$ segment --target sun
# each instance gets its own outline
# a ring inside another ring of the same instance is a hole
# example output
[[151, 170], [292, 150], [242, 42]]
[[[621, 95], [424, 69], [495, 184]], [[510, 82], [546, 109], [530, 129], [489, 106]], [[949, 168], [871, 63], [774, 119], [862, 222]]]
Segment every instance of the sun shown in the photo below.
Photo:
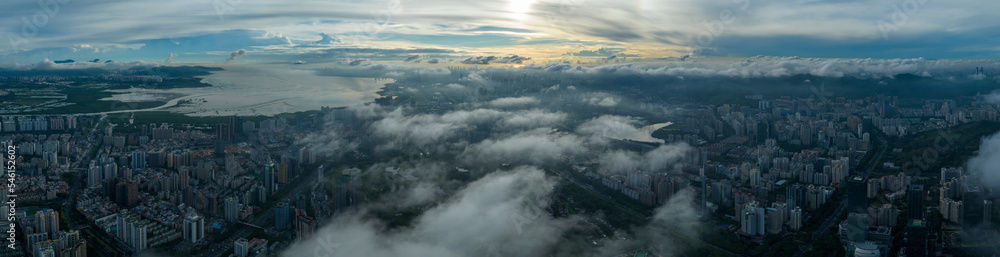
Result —
[[532, 5], [538, 0], [508, 0], [508, 7], [507, 11], [512, 14], [512, 18], [515, 20], [522, 21], [526, 20], [528, 17], [528, 13], [532, 11]]

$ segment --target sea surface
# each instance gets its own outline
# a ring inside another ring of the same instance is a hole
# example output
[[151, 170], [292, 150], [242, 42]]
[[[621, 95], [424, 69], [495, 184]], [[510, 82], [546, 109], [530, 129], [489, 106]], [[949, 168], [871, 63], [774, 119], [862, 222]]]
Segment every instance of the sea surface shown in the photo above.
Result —
[[337, 107], [365, 103], [378, 97], [377, 93], [385, 84], [395, 82], [390, 79], [380, 79], [357, 77], [317, 76], [313, 69], [323, 68], [300, 65], [285, 65], [240, 64], [223, 66], [224, 71], [217, 71], [209, 75], [200, 77], [204, 83], [211, 84], [212, 87], [164, 89], [130, 89], [109, 91], [117, 94], [103, 100], [124, 102], [169, 101], [162, 106], [147, 109], [106, 112], [111, 113], [157, 110], [166, 110], [185, 114], [190, 116], [269, 115], [313, 110], [317, 110], [324, 106]]

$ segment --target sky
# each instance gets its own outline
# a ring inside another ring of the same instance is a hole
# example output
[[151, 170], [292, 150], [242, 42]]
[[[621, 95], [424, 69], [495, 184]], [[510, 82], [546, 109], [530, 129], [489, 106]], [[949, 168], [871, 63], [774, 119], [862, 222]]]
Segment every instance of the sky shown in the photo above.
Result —
[[415, 0], [304, 0], [291, 2], [271, 0], [183, 0], [170, 1], [124, 0], [17, 0], [0, 2], [0, 64], [35, 63], [45, 59], [58, 59], [163, 62], [173, 53], [172, 63], [222, 62], [234, 51], [246, 49], [248, 62], [323, 61], [332, 57], [362, 53], [371, 56], [436, 56], [460, 60], [467, 57], [520, 55], [530, 62], [599, 57], [663, 58], [687, 55], [745, 57], [762, 55], [819, 58], [890, 58], [979, 59], [1000, 57], [1000, 19], [994, 18], [1000, 2], [985, 0], [661, 0], [509, 0], [487, 1]]

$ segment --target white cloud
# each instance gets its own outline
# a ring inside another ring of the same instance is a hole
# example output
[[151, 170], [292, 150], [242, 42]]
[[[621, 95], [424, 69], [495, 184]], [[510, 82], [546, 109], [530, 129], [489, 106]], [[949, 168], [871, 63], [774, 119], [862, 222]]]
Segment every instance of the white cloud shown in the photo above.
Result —
[[563, 132], [551, 133], [551, 129], [539, 128], [500, 139], [490, 139], [468, 146], [460, 156], [466, 163], [487, 164], [514, 163], [537, 164], [539, 165], [554, 161], [560, 156], [568, 156], [583, 153], [586, 149], [580, 137]]
[[532, 105], [540, 103], [539, 99], [532, 97], [503, 97], [505, 98], [500, 98], [490, 101], [490, 105], [494, 107], [502, 108], [513, 107], [519, 107], [528, 105]]
[[1000, 186], [1000, 134], [993, 134], [993, 135], [983, 138], [977, 154], [968, 161], [968, 169], [971, 173], [981, 175], [982, 180], [981, 181], [987, 185], [994, 186]]
[[544, 65], [527, 65], [523, 68], [581, 74], [642, 74], [655, 76], [706, 77], [717, 76], [747, 78], [784, 77], [799, 75], [810, 75], [822, 77], [889, 78], [904, 74], [910, 74], [919, 76], [944, 78], [950, 76], [965, 77], [976, 79], [972, 71], [977, 67], [997, 67], [998, 63], [991, 60], [933, 60], [921, 58], [907, 59], [828, 59], [785, 57], [767, 57], [761, 56], [734, 61], [730, 59], [703, 59], [699, 62], [677, 62], [664, 65], [653, 63], [644, 65], [618, 64], [592, 67], [582, 66], [573, 66], [563, 63], [552, 63]]
[[547, 206], [551, 188], [555, 185], [555, 181], [546, 177], [544, 172], [534, 167], [520, 167], [510, 171], [497, 171], [469, 184], [446, 201], [427, 210], [413, 221], [412, 226], [388, 231], [382, 230], [382, 224], [364, 220], [355, 214], [336, 217], [331, 224], [318, 230], [315, 237], [298, 242], [279, 255], [283, 256], [314, 256], [327, 254], [333, 256], [508, 256], [543, 256], [553, 245], [557, 244], [569, 221], [550, 219], [542, 208]]

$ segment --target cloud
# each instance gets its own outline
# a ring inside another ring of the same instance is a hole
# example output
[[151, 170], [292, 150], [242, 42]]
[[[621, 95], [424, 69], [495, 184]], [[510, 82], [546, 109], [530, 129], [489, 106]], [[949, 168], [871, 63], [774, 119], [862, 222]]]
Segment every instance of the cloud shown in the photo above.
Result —
[[641, 131], [632, 124], [637, 124], [632, 118], [627, 116], [607, 115], [603, 115], [587, 121], [578, 126], [577, 132], [585, 135], [589, 135], [593, 137], [605, 137], [618, 139], [627, 138], [636, 138], [641, 137]]
[[39, 62], [32, 64], [15, 64], [12, 69], [21, 71], [30, 70], [73, 70], [80, 69], [103, 68], [112, 69], [138, 67], [151, 67], [160, 65], [137, 61], [129, 62], [117, 62], [113, 61], [97, 62], [53, 61], [47, 58], [46, 58]]
[[463, 85], [455, 83], [450, 83], [444, 86], [445, 87], [451, 89], [461, 90], [467, 88]]
[[982, 176], [982, 181], [985, 185], [994, 186], [1000, 186], [1000, 133], [983, 138], [977, 154], [970, 159], [967, 164], [970, 172]]
[[229, 62], [234, 60], [239, 57], [248, 55], [247, 54], [247, 51], [244, 49], [240, 49], [236, 51], [235, 51], [230, 54], [230, 57], [225, 60], [225, 63], [229, 63]]
[[519, 107], [528, 105], [532, 105], [540, 103], [540, 101], [534, 97], [503, 97], [505, 98], [500, 98], [490, 101], [489, 104], [491, 106], [501, 108], [515, 107]]
[[532, 59], [530, 57], [526, 57], [515, 55], [502, 57], [492, 56], [482, 56], [470, 57], [466, 59], [461, 61], [461, 63], [466, 64], [480, 64], [484, 65], [492, 63], [509, 63], [520, 64], [524, 61]]
[[633, 151], [619, 150], [602, 153], [599, 159], [600, 168], [611, 173], [619, 174], [638, 171], [653, 172], [661, 172], [668, 171], [673, 167], [669, 167], [669, 165], [678, 163], [684, 157], [687, 152], [693, 150], [690, 146], [681, 142], [680, 144], [662, 145], [648, 152], [640, 154]]
[[618, 97], [612, 95], [607, 93], [603, 93], [597, 92], [599, 93], [592, 93], [588, 96], [583, 97], [584, 102], [590, 105], [596, 106], [607, 107], [613, 107], [618, 105]]
[[343, 41], [339, 36], [337, 37], [332, 36], [325, 33], [318, 33], [321, 37], [321, 39], [311, 43], [315, 44], [322, 45], [343, 44]]
[[987, 103], [989, 104], [1000, 105], [1000, 91], [994, 91], [989, 94], [983, 96], [983, 100]]
[[325, 125], [328, 128], [317, 133], [308, 134], [300, 138], [296, 142], [297, 145], [307, 146], [318, 154], [325, 156], [330, 156], [336, 159], [344, 154], [355, 150], [358, 146], [358, 142], [353, 142], [347, 139], [344, 132], [337, 128], [336, 124], [332, 122]]
[[357, 66], [368, 60], [362, 59], [358, 59], [356, 60], [351, 60], [348, 64], [348, 65], [353, 66]]
[[922, 58], [904, 59], [821, 59], [813, 58], [757, 56], [743, 59], [739, 61], [716, 59], [710, 60], [702, 59], [698, 62], [675, 62], [660, 66], [654, 63], [642, 65], [630, 64], [616, 64], [590, 67], [580, 65], [574, 66], [564, 62], [549, 63], [544, 65], [529, 64], [521, 68], [578, 74], [636, 74], [654, 76], [699, 77], [711, 77], [715, 76], [741, 78], [766, 78], [805, 75], [836, 78], [849, 77], [865, 79], [892, 78], [899, 75], [908, 74], [926, 77], [948, 78], [953, 77], [975, 79], [978, 75], [972, 73], [976, 67], [997, 67], [997, 62], [990, 60], [931, 60]]
[[500, 139], [488, 139], [476, 144], [468, 146], [459, 157], [467, 163], [490, 165], [495, 165], [503, 163], [522, 164], [546, 164], [556, 160], [561, 156], [567, 156], [579, 154], [587, 150], [582, 139], [574, 135], [563, 132], [554, 132], [544, 127], [519, 133]]
[[412, 226], [391, 230], [384, 230], [381, 223], [363, 219], [358, 214], [338, 216], [328, 225], [318, 230], [315, 236], [292, 245], [279, 256], [443, 256], [542, 256], [554, 245], [558, 243], [568, 221], [550, 219], [543, 209], [547, 204], [555, 181], [546, 177], [544, 172], [534, 167], [518, 167], [511, 171], [497, 171], [469, 184], [446, 201], [427, 210], [413, 221]]
[[510, 130], [516, 128], [530, 129], [535, 128], [548, 127], [557, 126], [566, 120], [568, 114], [560, 112], [549, 112], [537, 109], [507, 114], [498, 123], [499, 128]]
[[434, 146], [446, 140], [457, 136], [459, 131], [475, 124], [485, 124], [502, 117], [504, 113], [496, 110], [486, 109], [479, 109], [468, 111], [460, 111], [450, 112], [442, 115], [428, 114], [421, 114], [406, 116], [403, 109], [397, 109], [386, 114], [382, 119], [375, 121], [372, 125], [372, 131], [373, 135], [389, 140], [397, 146], [402, 145], [412, 145], [420, 149]]
[[177, 54], [171, 53], [167, 56], [169, 57], [163, 62], [166, 63], [170, 63], [173, 59], [174, 58], [178, 56]]
[[436, 67], [432, 67], [430, 68], [426, 68], [418, 70], [417, 73], [423, 75], [447, 75], [451, 74], [451, 70], [447, 68]]
[[[85, 44], [122, 53], [137, 53], [124, 49], [113, 49], [112, 45], [147, 43], [152, 40], [165, 42], [186, 37], [217, 34], [234, 29], [282, 32], [281, 36], [243, 38], [200, 45], [174, 41], [184, 47], [167, 50], [191, 56], [200, 53], [244, 48], [258, 53], [262, 48], [281, 49], [280, 53], [300, 53], [297, 48], [315, 46], [317, 31], [335, 31], [357, 46], [393, 46], [405, 43], [477, 50], [490, 53], [519, 44], [583, 44], [586, 49], [593, 49], [592, 45], [629, 46], [629, 53], [642, 53], [638, 48], [654, 49], [652, 55], [663, 51], [686, 52], [702, 37], [710, 42], [701, 48], [734, 56], [811, 54], [838, 57], [852, 56], [954, 58], [995, 58], [998, 39], [990, 33], [1000, 27], [1000, 21], [988, 18], [1000, 3], [971, 0], [955, 0], [946, 5], [921, 4], [901, 25], [891, 20], [901, 7], [902, 1], [871, 5], [855, 1], [735, 1], [649, 0], [640, 5], [628, 1], [556, 0], [536, 1], [515, 14], [525, 22], [512, 23], [509, 3], [502, 1], [461, 4], [439, 0], [429, 0], [418, 5], [387, 5], [383, 2], [303, 0], [292, 6], [277, 6], [275, 1], [246, 2], [220, 9], [202, 7], [192, 0], [183, 0], [178, 3], [121, 3], [111, 6], [99, 2], [69, 3], [61, 6], [75, 12], [60, 12], [35, 33], [10, 33], [18, 39], [0, 41], [0, 52], [15, 53], [18, 46], [32, 50], [62, 48]], [[8, 11], [0, 19], [0, 24], [9, 24], [9, 31], [20, 32], [25, 22], [40, 11], [38, 4], [0, 2], [0, 9]], [[141, 58], [161, 58], [168, 51], [144, 49]], [[391, 22], [379, 22], [370, 15], [374, 10], [391, 15]], [[887, 41], [877, 22], [887, 20], [893, 28]], [[118, 13], [120, 22], [108, 21], [101, 13]], [[948, 42], [921, 40], [927, 38], [950, 38]], [[731, 14], [732, 20], [720, 21], [720, 14]], [[333, 41], [333, 35], [319, 39], [322, 44]], [[192, 14], [184, 19], [175, 19], [177, 13]], [[71, 53], [64, 56], [44, 56], [51, 58], [68, 58]], [[563, 49], [558, 54], [582, 49]]]

